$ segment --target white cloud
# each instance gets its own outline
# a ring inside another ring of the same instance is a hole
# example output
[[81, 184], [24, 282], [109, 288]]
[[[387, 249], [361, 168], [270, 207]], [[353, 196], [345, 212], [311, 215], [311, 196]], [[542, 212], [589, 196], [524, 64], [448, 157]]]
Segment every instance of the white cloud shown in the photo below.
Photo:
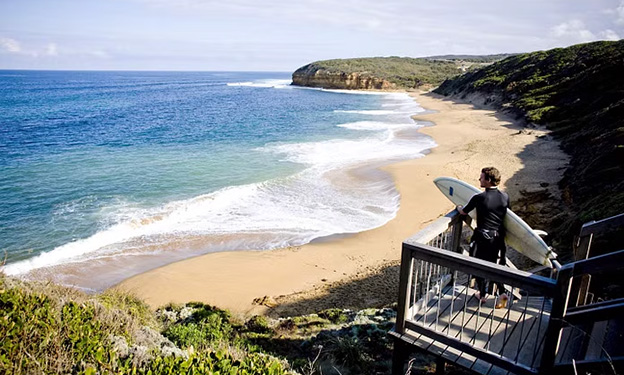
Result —
[[57, 43], [49, 43], [46, 48], [45, 54], [49, 56], [57, 56], [58, 54], [58, 48], [56, 44]]
[[100, 58], [109, 58], [110, 56], [107, 52], [100, 50], [96, 50], [89, 52], [89, 55]]
[[618, 6], [615, 10], [616, 20], [615, 19], [616, 24], [620, 25], [624, 25], [624, 0], [621, 0], [619, 5]]
[[553, 36], [557, 38], [562, 39], [576, 43], [588, 42], [591, 41], [596, 40], [595, 34], [588, 30], [583, 22], [577, 19], [562, 23], [552, 28], [551, 32]]
[[14, 39], [4, 37], [0, 37], [0, 47], [1, 49], [11, 53], [20, 53], [21, 51], [21, 47], [19, 43], [19, 42]]
[[614, 41], [621, 39], [621, 37], [614, 31], [610, 29], [608, 29], [599, 33], [600, 39]]

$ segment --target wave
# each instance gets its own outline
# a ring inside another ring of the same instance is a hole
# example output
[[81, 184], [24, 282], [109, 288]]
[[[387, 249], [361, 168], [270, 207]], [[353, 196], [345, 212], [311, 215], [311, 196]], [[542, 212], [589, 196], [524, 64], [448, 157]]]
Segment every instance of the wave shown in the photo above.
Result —
[[241, 82], [235, 82], [227, 83], [226, 86], [239, 87], [252, 87], [275, 88], [285, 88], [289, 86], [292, 82], [291, 80], [277, 79], [264, 79], [266, 80], [261, 80]]
[[395, 123], [372, 121], [356, 121], [358, 122], [353, 122], [336, 125], [339, 127], [345, 128], [353, 130], [372, 131], [394, 130], [412, 128], [410, 129], [414, 129], [422, 126], [412, 123]]
[[389, 115], [396, 114], [396, 112], [392, 110], [334, 110], [334, 112], [339, 113], [363, 114], [368, 115], [376, 115], [374, 116]]

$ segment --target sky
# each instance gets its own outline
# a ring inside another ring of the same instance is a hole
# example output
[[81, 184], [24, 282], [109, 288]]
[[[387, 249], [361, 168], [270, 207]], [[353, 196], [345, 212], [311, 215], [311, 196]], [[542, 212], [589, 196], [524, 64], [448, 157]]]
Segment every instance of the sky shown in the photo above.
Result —
[[325, 59], [382, 56], [422, 57], [435, 55], [462, 54], [480, 55], [487, 54], [529, 52], [599, 40], [618, 40], [624, 37], [624, 0], [525, 0], [512, 2], [497, 0], [232, 0], [224, 1], [199, 0], [0, 0], [0, 69], [235, 71], [292, 71], [310, 62]]

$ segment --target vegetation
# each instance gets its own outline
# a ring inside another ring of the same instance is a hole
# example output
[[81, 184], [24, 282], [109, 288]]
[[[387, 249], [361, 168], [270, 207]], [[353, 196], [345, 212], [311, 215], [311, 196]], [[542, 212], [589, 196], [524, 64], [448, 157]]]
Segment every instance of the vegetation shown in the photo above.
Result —
[[517, 54], [494, 54], [492, 55], [449, 55], [433, 56], [427, 57], [427, 59], [434, 60], [445, 60], [458, 61], [478, 63], [489, 64], [506, 58]]
[[154, 316], [143, 302], [127, 294], [116, 292], [90, 297], [74, 290], [48, 284], [33, 284], [20, 282], [0, 276], [0, 338], [0, 374], [52, 374], [63, 373], [86, 374], [264, 374], [280, 375], [288, 373], [288, 365], [274, 357], [263, 354], [236, 333], [236, 329], [226, 312], [198, 303], [176, 308], [169, 306]]
[[448, 96], [465, 97], [476, 95], [488, 98], [487, 102], [523, 118], [528, 122], [546, 125], [561, 142], [565, 152], [571, 156], [571, 162], [565, 173], [561, 186], [569, 215], [555, 218], [554, 226], [562, 244], [568, 245], [582, 223], [615, 215], [624, 211], [624, 77], [621, 73], [624, 63], [624, 39], [616, 42], [597, 42], [513, 56], [488, 66], [445, 81], [435, 92]]
[[345, 76], [352, 73], [357, 73], [362, 77], [372, 77], [392, 83], [398, 88], [414, 88], [423, 85], [438, 85], [447, 78], [460, 73], [458, 64], [454, 62], [437, 60], [431, 60], [423, 58], [381, 57], [373, 58], [337, 59], [314, 62], [300, 68], [293, 74], [295, 78], [299, 75], [312, 76], [320, 71], [328, 75]]
[[[392, 308], [363, 310], [358, 312], [339, 309], [327, 309], [316, 314], [278, 319], [256, 316], [243, 323], [232, 318], [228, 312], [197, 302], [162, 307], [154, 313], [140, 300], [124, 292], [111, 291], [93, 297], [75, 290], [46, 283], [23, 282], [0, 275], [0, 374], [54, 374], [61, 373], [84, 374], [260, 374], [272, 375], [293, 374], [315, 375], [326, 374], [370, 374], [389, 373], [391, 368], [392, 344], [387, 332], [393, 326], [396, 313]], [[419, 356], [412, 367], [412, 374], [428, 374], [433, 372], [433, 357]]]

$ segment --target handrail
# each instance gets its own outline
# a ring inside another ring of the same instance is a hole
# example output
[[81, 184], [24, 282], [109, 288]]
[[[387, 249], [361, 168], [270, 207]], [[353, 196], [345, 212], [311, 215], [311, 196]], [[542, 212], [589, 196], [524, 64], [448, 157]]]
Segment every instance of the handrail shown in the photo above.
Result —
[[[574, 262], [574, 275], [587, 274], [597, 274], [605, 272], [609, 272], [610, 273], [615, 272], [619, 269], [624, 271], [624, 250], [620, 250], [618, 251]], [[616, 269], [612, 268], [615, 265], [621, 266]]]
[[414, 244], [419, 243], [428, 243], [446, 230], [452, 225], [456, 223], [462, 219], [461, 216], [457, 210], [454, 210], [439, 218], [424, 228], [414, 235], [403, 241], [406, 243]]
[[588, 259], [594, 236], [609, 232], [615, 229], [624, 227], [624, 213], [597, 221], [593, 221], [583, 224], [578, 237], [573, 244], [575, 260]]
[[487, 261], [465, 255], [439, 249], [426, 245], [416, 245], [404, 244], [404, 248], [411, 252], [411, 257], [424, 260], [445, 267], [460, 269], [466, 273], [481, 277], [495, 279], [501, 282], [517, 285], [522, 288], [528, 291], [550, 297], [552, 296], [555, 290], [556, 281], [552, 279], [530, 273], [525, 271], [514, 269]]
[[564, 318], [566, 323], [574, 325], [583, 323], [601, 321], [612, 319], [620, 317], [624, 314], [624, 299], [619, 299], [588, 305], [580, 306], [567, 311]]
[[592, 221], [584, 224], [581, 229], [579, 237], [584, 237], [589, 235], [612, 230], [612, 229], [620, 227], [624, 227], [624, 213], [617, 215], [597, 221]]

